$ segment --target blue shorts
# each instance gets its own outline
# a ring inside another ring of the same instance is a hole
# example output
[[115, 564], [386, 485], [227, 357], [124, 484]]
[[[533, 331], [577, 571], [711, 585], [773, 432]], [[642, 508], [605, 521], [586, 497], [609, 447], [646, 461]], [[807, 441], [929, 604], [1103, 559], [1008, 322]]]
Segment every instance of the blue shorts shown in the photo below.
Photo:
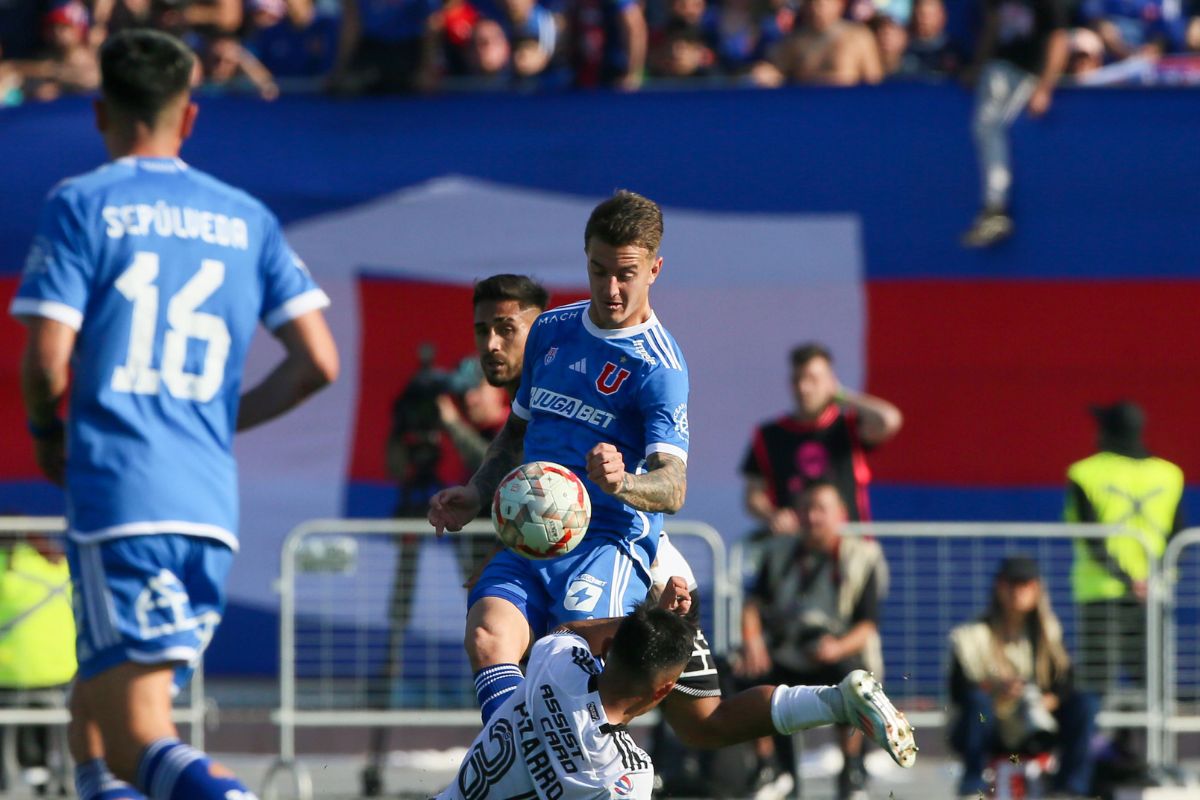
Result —
[[469, 607], [482, 597], [497, 597], [513, 602], [531, 625], [535, 640], [568, 621], [623, 616], [629, 613], [645, 599], [649, 586], [649, 577], [642, 565], [642, 560], [633, 558], [628, 545], [603, 537], [585, 538], [575, 550], [563, 556], [543, 561], [532, 561], [504, 549], [488, 563], [469, 595]]
[[95, 543], [68, 541], [67, 554], [73, 583], [77, 638], [78, 679], [86, 680], [122, 663], [178, 664], [174, 679], [176, 690], [184, 688], [221, 618], [226, 601], [224, 586], [234, 555], [228, 546], [214, 539], [180, 535], [157, 534], [119, 538]]

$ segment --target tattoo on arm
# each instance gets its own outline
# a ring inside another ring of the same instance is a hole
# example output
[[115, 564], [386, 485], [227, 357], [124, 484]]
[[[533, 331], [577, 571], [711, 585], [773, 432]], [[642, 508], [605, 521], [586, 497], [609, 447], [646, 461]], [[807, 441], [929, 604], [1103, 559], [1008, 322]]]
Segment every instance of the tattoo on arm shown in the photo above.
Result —
[[658, 452], [650, 455], [646, 462], [648, 472], [638, 475], [626, 474], [622, 487], [613, 495], [623, 502], [643, 511], [675, 513], [682, 507], [686, 494], [686, 466], [683, 460], [674, 455]]
[[510, 414], [503, 428], [489, 446], [482, 463], [469, 482], [478, 492], [485, 506], [491, 503], [491, 499], [499, 484], [506, 474], [521, 464], [523, 456], [523, 444], [527, 423], [514, 414]]

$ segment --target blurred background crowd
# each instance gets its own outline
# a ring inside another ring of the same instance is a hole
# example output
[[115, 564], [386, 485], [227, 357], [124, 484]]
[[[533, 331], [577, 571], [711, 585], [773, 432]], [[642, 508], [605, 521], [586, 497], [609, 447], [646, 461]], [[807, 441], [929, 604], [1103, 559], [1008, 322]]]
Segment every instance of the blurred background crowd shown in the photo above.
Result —
[[150, 25], [183, 36], [202, 57], [197, 82], [212, 91], [248, 92], [271, 101], [283, 90], [345, 94], [423, 92], [490, 89], [546, 90], [610, 87], [631, 91], [662, 84], [774, 87], [789, 83], [847, 85], [894, 80], [971, 79], [990, 11], [1000, 20], [1000, 40], [1026, 37], [1050, 19], [1062, 20], [1070, 43], [1064, 79], [1087, 84], [1200, 83], [1200, 0], [621, 0], [0, 0], [0, 104], [9, 105], [93, 90], [98, 83], [97, 49], [109, 34], [125, 28]]

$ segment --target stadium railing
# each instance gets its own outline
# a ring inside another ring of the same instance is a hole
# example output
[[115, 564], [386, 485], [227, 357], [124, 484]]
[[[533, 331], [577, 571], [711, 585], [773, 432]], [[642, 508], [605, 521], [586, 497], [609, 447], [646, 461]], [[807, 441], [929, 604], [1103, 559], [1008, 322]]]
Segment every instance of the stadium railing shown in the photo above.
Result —
[[[1098, 539], [1126, 531], [1118, 526], [1073, 524], [937, 522], [850, 524], [844, 534], [872, 536], [881, 542], [890, 570], [890, 592], [880, 605], [880, 631], [883, 642], [886, 690], [917, 728], [944, 726], [947, 722], [948, 696], [949, 631], [956, 625], [976, 619], [987, 608], [998, 563], [1006, 556], [1021, 552], [1037, 558], [1052, 607], [1062, 623], [1068, 652], [1078, 661], [1079, 607], [1073, 602], [1070, 577], [1075, 539]], [[1148, 760], [1155, 765], [1163, 764], [1163, 739], [1157, 735], [1164, 717], [1164, 652], [1161, 627], [1157, 625], [1158, 603], [1148, 601], [1146, 611], [1147, 633], [1143, 688], [1136, 688], [1130, 677], [1113, 668], [1106, 675], [1098, 724], [1107, 727], [1139, 727], [1148, 731]], [[730, 548], [731, 582], [746, 587], [758, 569], [754, 548], [743, 541]], [[735, 628], [740, 618], [742, 593], [735, 592], [730, 618]], [[740, 631], [730, 630], [729, 641], [736, 647], [740, 642]], [[1151, 588], [1159, 584], [1157, 568], [1151, 575]]]
[[1151, 604], [1161, 617], [1150, 624], [1153, 630], [1161, 625], [1164, 632], [1163, 662], [1166, 666], [1164, 685], [1164, 711], [1158, 731], [1164, 762], [1171, 765], [1177, 761], [1177, 742], [1179, 733], [1200, 733], [1200, 545], [1200, 527], [1183, 530], [1171, 538], [1164, 552], [1159, 577], [1158, 603]]
[[[471, 558], [490, 551], [496, 537], [490, 520], [475, 520], [462, 531], [437, 540], [426, 519], [329, 519], [304, 522], [289, 533], [282, 546], [280, 576], [280, 706], [272, 716], [280, 730], [280, 756], [267, 773], [262, 794], [264, 800], [276, 797], [285, 780], [293, 797], [312, 797], [312, 779], [296, 752], [297, 727], [385, 729], [416, 725], [477, 727], [480, 720], [470, 669], [461, 645], [467, 608], [465, 582]], [[668, 520], [666, 530], [694, 570], [702, 595], [701, 618], [715, 651], [726, 650], [731, 600], [725, 544], [718, 532], [704, 523]]]
[[[31, 692], [28, 696], [38, 700], [39, 705], [0, 705], [0, 727], [11, 729], [25, 725], [46, 725], [64, 728], [71, 718], [65, 704], [65, 690], [56, 698], [50, 692]], [[172, 719], [178, 725], [187, 725], [190, 743], [203, 751], [205, 743], [205, 719], [208, 712], [208, 705], [205, 697], [203, 664], [199, 664], [187, 689], [176, 698]], [[65, 554], [66, 520], [61, 517], [0, 516], [0, 548], [10, 548], [32, 533], [55, 540]], [[16, 773], [15, 735], [6, 735], [4, 750], [0, 753], [8, 780], [14, 780]], [[65, 774], [54, 776], [60, 786], [71, 787], [71, 780]], [[48, 699], [56, 699], [59, 704], [48, 707], [43, 703]], [[65, 737], [58, 735], [56, 745], [65, 747]], [[60, 768], [66, 769], [66, 753]]]

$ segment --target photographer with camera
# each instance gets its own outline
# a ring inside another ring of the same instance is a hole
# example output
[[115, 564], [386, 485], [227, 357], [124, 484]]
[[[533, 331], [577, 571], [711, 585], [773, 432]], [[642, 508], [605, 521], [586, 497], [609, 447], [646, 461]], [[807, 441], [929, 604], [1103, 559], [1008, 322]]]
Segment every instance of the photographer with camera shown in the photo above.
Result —
[[[887, 590], [888, 569], [878, 542], [841, 535], [849, 514], [835, 483], [817, 479], [804, 488], [794, 500], [800, 535], [770, 539], [757, 580], [745, 602], [742, 619], [742, 653], [734, 671], [741, 677], [754, 680], [769, 674], [767, 682], [794, 685], [833, 685], [852, 670], [867, 669], [882, 675], [882, 653], [878, 627], [879, 605]], [[838, 781], [838, 800], [864, 797], [867, 777], [863, 760], [863, 739], [848, 725], [837, 726], [844, 762]], [[781, 778], [771, 783], [771, 791], [785, 797], [795, 784], [794, 752], [791, 737], [776, 736], [774, 747]], [[760, 764], [760, 776], [775, 773], [770, 764]]]
[[964, 771], [959, 787], [959, 796], [974, 796], [989, 789], [982, 775], [990, 757], [998, 753], [1016, 757], [1043, 754], [1057, 747], [1059, 768], [1052, 780], [1052, 790], [1068, 796], [1086, 796], [1090, 792], [1094, 760], [1088, 748], [1095, 730], [1096, 699], [1072, 688], [1070, 659], [1064, 645], [1061, 624], [1050, 607], [1037, 564], [1031, 557], [1018, 555], [1003, 559], [995, 576], [989, 608], [978, 620], [955, 627], [950, 633], [951, 655], [950, 694], [958, 718], [950, 729], [950, 745], [964, 760]]

